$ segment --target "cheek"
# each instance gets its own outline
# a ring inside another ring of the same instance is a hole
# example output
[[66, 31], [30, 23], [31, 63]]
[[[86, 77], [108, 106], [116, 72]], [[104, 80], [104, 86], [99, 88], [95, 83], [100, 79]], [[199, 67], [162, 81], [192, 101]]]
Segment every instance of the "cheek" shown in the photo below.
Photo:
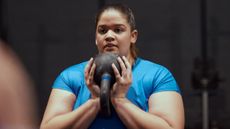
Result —
[[130, 47], [131, 43], [130, 37], [128, 36], [124, 36], [121, 40], [120, 38], [121, 46], [123, 46], [124, 49], [126, 49]]
[[102, 37], [97, 35], [96, 38], [97, 45], [102, 43]]
[[130, 51], [130, 47], [131, 43], [128, 41], [124, 42], [122, 42], [119, 46], [119, 50], [121, 54], [122, 52], [122, 55], [127, 55]]
[[103, 44], [102, 40], [101, 40], [97, 38], [96, 41], [96, 45], [99, 50], [102, 49], [103, 45]]

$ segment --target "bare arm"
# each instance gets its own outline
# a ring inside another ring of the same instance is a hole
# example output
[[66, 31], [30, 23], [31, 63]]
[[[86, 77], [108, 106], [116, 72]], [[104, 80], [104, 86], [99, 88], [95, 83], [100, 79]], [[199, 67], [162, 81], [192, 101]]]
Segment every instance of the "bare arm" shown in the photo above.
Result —
[[136, 129], [140, 128], [147, 129], [183, 129], [184, 127], [184, 112], [182, 99], [180, 95], [178, 93], [174, 92], [160, 92], [150, 96], [149, 103], [149, 112], [145, 112], [135, 105], [131, 103], [128, 99], [124, 98], [120, 98], [114, 99], [112, 103], [113, 103], [114, 107], [120, 118], [127, 127], [131, 129]]
[[142, 110], [138, 107], [132, 103], [126, 98], [126, 94], [132, 82], [132, 75], [131, 66], [126, 58], [127, 57], [122, 57], [124, 61], [124, 63], [119, 57], [118, 60], [119, 61], [122, 71], [120, 74], [119, 72], [114, 64], [112, 65], [116, 78], [116, 82], [113, 87], [111, 97], [112, 95], [111, 100], [114, 107], [120, 118], [126, 126], [127, 127], [131, 129], [140, 129], [138, 128], [147, 129], [183, 129], [184, 127], [184, 112], [182, 98], [180, 94], [176, 92], [168, 91], [163, 92], [155, 93], [151, 95], [148, 101], [149, 103], [149, 112], [146, 112]]
[[99, 98], [98, 99], [99, 94], [99, 90], [100, 91], [98, 86], [94, 84], [93, 79], [94, 72], [96, 67], [93, 63], [93, 59], [91, 58], [85, 69], [85, 78], [87, 86], [91, 93], [92, 98], [73, 111], [72, 112], [73, 108], [75, 102], [77, 98], [74, 94], [67, 91], [62, 90], [58, 89], [53, 89], [51, 93], [47, 107], [41, 124], [41, 129], [64, 129], [68, 128], [75, 129], [85, 129], [89, 127], [89, 126], [95, 118], [100, 109]]
[[96, 116], [99, 110], [99, 100], [97, 99], [90, 99], [85, 103], [78, 108], [76, 110], [72, 111], [76, 98], [75, 95], [67, 91], [57, 89], [53, 89], [50, 96], [46, 110], [41, 124], [41, 129], [63, 129], [70, 128], [77, 129], [82, 128], [80, 129], [88, 128], [88, 127], [94, 119]]

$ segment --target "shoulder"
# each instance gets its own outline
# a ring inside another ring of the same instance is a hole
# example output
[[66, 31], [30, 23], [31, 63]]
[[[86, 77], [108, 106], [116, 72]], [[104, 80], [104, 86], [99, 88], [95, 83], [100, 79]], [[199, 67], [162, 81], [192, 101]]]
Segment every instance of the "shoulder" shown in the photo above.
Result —
[[77, 87], [82, 85], [84, 82], [84, 69], [87, 63], [88, 62], [81, 62], [83, 63], [76, 64], [68, 67], [63, 70], [58, 76], [55, 80], [53, 84], [53, 88], [56, 88], [65, 89], [72, 92], [75, 91], [73, 90], [77, 91]]
[[152, 72], [156, 73], [157, 72], [169, 72], [169, 70], [164, 66], [160, 64], [156, 63], [152, 61], [141, 58], [137, 58], [135, 64], [134, 63], [134, 68], [136, 68], [142, 71]]
[[66, 78], [70, 79], [74, 77], [74, 78], [83, 76], [84, 74], [84, 70], [87, 63], [87, 61], [83, 61], [85, 62], [81, 62], [81, 63], [70, 66], [64, 69], [60, 74], [61, 77], [66, 79]]
[[137, 73], [136, 71], [136, 75], [140, 75], [144, 77], [141, 78], [146, 82], [147, 82], [153, 86], [151, 91], [154, 93], [161, 91], [176, 91], [180, 93], [180, 90], [178, 85], [175, 79], [170, 71], [164, 66], [153, 62], [148, 60], [140, 59], [139, 62], [139, 69]]
[[66, 68], [61, 72], [63, 73], [70, 73], [79, 72], [83, 72], [85, 67], [87, 63], [87, 61], [83, 61], [85, 62], [82, 62], [78, 64], [72, 65]]
[[149, 79], [153, 81], [154, 83], [154, 81], [158, 81], [163, 79], [163, 80], [171, 78], [173, 78], [173, 76], [171, 72], [164, 66], [151, 61], [139, 58], [136, 60], [136, 64], [134, 66], [133, 70], [133, 74], [137, 76], [138, 77], [144, 77], [144, 78], [149, 80]]

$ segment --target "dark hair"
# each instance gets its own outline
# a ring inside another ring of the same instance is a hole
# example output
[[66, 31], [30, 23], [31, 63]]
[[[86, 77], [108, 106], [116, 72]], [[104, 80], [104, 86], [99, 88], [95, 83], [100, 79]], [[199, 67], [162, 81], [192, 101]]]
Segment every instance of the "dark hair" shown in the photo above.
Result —
[[[123, 4], [119, 4], [115, 3], [117, 4], [110, 4], [106, 5], [100, 9], [96, 15], [95, 21], [95, 25], [97, 28], [97, 25], [102, 13], [107, 10], [113, 9], [118, 11], [123, 14], [126, 18], [127, 21], [130, 26], [131, 30], [132, 31], [136, 29], [136, 25], [134, 16], [132, 10], [130, 8]], [[138, 57], [137, 56], [137, 49], [135, 45], [136, 44], [131, 44], [130, 50], [131, 48], [131, 54], [133, 57], [134, 58]]]

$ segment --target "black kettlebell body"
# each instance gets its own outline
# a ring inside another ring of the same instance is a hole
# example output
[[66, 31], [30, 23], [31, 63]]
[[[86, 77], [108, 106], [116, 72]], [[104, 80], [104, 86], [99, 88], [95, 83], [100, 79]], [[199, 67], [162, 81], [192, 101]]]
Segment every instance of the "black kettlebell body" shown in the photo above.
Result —
[[107, 117], [111, 115], [110, 98], [110, 90], [115, 82], [116, 81], [113, 69], [112, 68], [112, 63], [114, 63], [120, 73], [121, 71], [121, 69], [118, 60], [117, 62], [117, 57], [118, 59], [119, 55], [112, 53], [102, 53], [95, 56], [94, 62], [96, 65], [96, 67], [94, 75], [94, 80], [96, 84], [100, 86], [100, 103], [101, 109], [100, 114], [105, 117]]

